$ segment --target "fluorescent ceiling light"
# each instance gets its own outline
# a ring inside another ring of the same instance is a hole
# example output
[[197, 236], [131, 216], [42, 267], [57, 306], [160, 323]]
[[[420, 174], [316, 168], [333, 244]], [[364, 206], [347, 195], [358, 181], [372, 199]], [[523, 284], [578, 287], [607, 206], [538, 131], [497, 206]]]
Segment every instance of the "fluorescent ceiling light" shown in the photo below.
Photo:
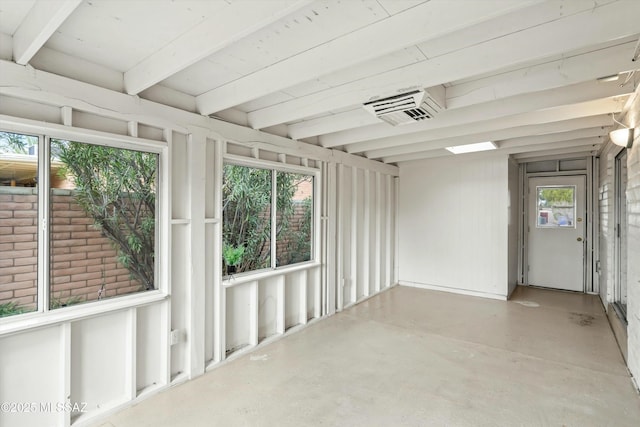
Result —
[[445, 149], [455, 154], [459, 154], [475, 152], [482, 151], [493, 150], [497, 148], [496, 143], [489, 141], [485, 142], [470, 144], [448, 147]]

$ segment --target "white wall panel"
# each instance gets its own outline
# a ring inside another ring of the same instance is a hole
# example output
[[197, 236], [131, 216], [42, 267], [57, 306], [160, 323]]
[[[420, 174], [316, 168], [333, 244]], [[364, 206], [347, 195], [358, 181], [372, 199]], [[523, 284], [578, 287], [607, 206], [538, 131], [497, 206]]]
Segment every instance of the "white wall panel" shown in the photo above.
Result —
[[61, 339], [61, 327], [57, 326], [7, 337], [0, 339], [0, 402], [21, 404], [35, 402], [38, 406], [33, 412], [18, 411], [14, 412], [0, 411], [0, 425], [16, 427], [47, 426], [59, 425], [59, 415], [55, 410], [46, 411], [47, 407], [41, 408], [39, 403], [47, 404], [51, 403], [54, 409], [58, 403], [65, 403], [66, 399], [61, 386], [61, 381], [65, 373], [62, 368], [64, 353], [64, 343]]
[[86, 404], [86, 413], [72, 414], [72, 421], [76, 415], [80, 418], [118, 405], [127, 400], [132, 378], [127, 378], [127, 372], [130, 361], [130, 347], [129, 342], [131, 329], [129, 311], [121, 311], [71, 323], [71, 385], [70, 402]]
[[254, 307], [251, 300], [252, 296], [252, 290], [251, 288], [255, 286], [255, 282], [249, 282], [249, 283], [236, 286], [226, 289], [226, 350], [228, 354], [250, 345], [251, 341], [251, 325], [252, 311]]
[[163, 347], [165, 343], [162, 335], [168, 333], [167, 329], [162, 328], [162, 311], [164, 308], [161, 303], [137, 308], [136, 324], [136, 389], [138, 393], [165, 383], [163, 362], [166, 360], [162, 355], [165, 350]]
[[508, 163], [505, 155], [471, 155], [412, 162], [402, 165], [400, 175], [399, 214], [399, 279], [401, 283], [436, 286], [445, 289], [474, 292], [496, 297], [506, 297], [508, 286], [508, 236], [508, 195], [507, 191]]
[[277, 277], [273, 277], [260, 281], [259, 286], [259, 341], [278, 334], [278, 318], [280, 311], [278, 306], [279, 302], [278, 300], [280, 283], [283, 278]]

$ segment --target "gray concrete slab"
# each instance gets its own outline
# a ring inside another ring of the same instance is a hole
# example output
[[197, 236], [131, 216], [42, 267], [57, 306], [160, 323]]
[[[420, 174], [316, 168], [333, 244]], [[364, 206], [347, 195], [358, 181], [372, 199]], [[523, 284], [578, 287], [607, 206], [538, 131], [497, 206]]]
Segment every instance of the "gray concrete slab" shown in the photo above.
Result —
[[396, 287], [363, 303], [228, 363], [196, 379], [156, 395], [103, 421], [102, 427], [300, 426], [638, 426], [640, 418], [640, 398], [634, 389], [597, 297], [529, 288], [518, 288], [511, 301], [506, 302], [404, 287]]

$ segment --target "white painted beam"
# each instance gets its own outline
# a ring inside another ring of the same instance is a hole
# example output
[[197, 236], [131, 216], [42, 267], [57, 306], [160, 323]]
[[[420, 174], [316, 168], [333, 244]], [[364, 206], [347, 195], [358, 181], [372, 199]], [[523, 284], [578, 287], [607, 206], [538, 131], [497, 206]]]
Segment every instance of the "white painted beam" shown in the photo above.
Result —
[[513, 71], [452, 85], [446, 89], [446, 101], [447, 109], [454, 109], [522, 94], [552, 89], [583, 82], [632, 70], [638, 66], [628, 60], [633, 48], [634, 41], [630, 41], [603, 49], [599, 48], [589, 52], [575, 55], [569, 55], [557, 60], [533, 66], [526, 67]]
[[201, 114], [208, 115], [313, 79], [318, 77], [377, 57], [453, 31], [506, 13], [530, 5], [533, 1], [506, 2], [499, 0], [486, 0], [481, 2], [466, 0], [453, 2], [446, 0], [432, 0], [318, 46], [311, 46], [303, 52], [244, 77], [217, 88], [197, 97], [198, 108]]
[[223, 135], [228, 139], [252, 148], [258, 148], [321, 161], [327, 161], [379, 171], [386, 174], [398, 175], [398, 168], [335, 150], [331, 150], [229, 123], [213, 119], [186, 111], [99, 87], [46, 72], [29, 70], [25, 67], [6, 61], [0, 61], [0, 95], [29, 100], [49, 105], [65, 106], [103, 116], [125, 121], [135, 121], [160, 128], [170, 129], [186, 134], [191, 132], [190, 127], [206, 129], [214, 140]]
[[302, 139], [327, 133], [350, 129], [374, 124], [381, 123], [381, 120], [358, 106], [356, 109], [346, 112], [338, 114], [333, 114], [292, 124], [288, 126], [289, 136], [293, 139]]
[[[526, 138], [533, 143], [539, 143], [606, 135], [609, 128], [604, 126], [610, 125], [612, 121], [609, 116], [595, 116], [601, 119], [604, 124], [592, 127], [565, 130], [555, 126], [555, 131], [549, 132], [544, 128], [548, 124], [521, 126], [500, 130], [493, 133], [489, 132], [435, 140], [372, 151], [366, 153], [367, 157], [376, 159], [415, 152], [421, 152], [430, 149], [439, 149], [447, 147], [481, 142], [490, 140], [495, 142], [499, 140], [501, 147]], [[567, 120], [569, 121], [555, 122], [551, 124], [566, 124], [571, 126], [572, 122], [583, 121], [579, 119]]]
[[433, 59], [420, 62], [415, 64], [295, 99], [249, 113], [249, 121], [252, 127], [261, 128], [305, 118], [330, 110], [358, 105], [376, 96], [391, 95], [409, 87], [429, 87], [492, 72], [535, 60], [562, 54], [606, 42], [630, 37], [638, 33], [637, 17], [640, 13], [640, 1], [617, 1], [591, 8], [587, 11], [477, 44]]
[[260, 2], [235, 2], [220, 10], [213, 16], [203, 21], [126, 72], [124, 78], [126, 92], [130, 94], [136, 94], [152, 86], [174, 74], [215, 53], [254, 32], [269, 25], [311, 3], [311, 0], [271, 0]]
[[73, 12], [82, 1], [80, 0], [37, 0], [25, 18], [17, 29], [13, 36], [13, 56], [15, 62], [22, 65], [26, 65], [59, 27]]
[[[595, 151], [603, 139], [600, 137], [594, 137], [590, 138], [585, 138], [574, 140], [550, 143], [526, 146], [528, 147], [512, 147], [500, 150], [506, 154], [515, 154], [529, 152], [536, 152], [560, 149], [569, 149], [577, 151], [575, 147], [580, 147], [579, 150], [584, 151], [584, 147], [591, 146]], [[437, 151], [428, 151], [419, 153], [415, 153], [407, 155], [392, 156], [382, 159], [386, 162], [393, 163], [398, 163], [423, 159], [450, 156], [455, 155], [442, 149]], [[483, 155], [483, 154], [473, 153], [472, 155]]]
[[[448, 110], [505, 98], [511, 96], [556, 88], [619, 73], [630, 69], [635, 65], [628, 60], [634, 49], [635, 41], [630, 41], [607, 48], [579, 54], [533, 66], [524, 67], [513, 71], [454, 85], [446, 88], [446, 106]], [[353, 110], [341, 113], [304, 121], [289, 125], [289, 136], [294, 139], [299, 139], [361, 127], [382, 122], [359, 106]]]
[[[441, 147], [449, 146], [456, 141], [460, 144], [472, 143], [490, 140], [498, 140], [522, 136], [538, 134], [539, 135], [593, 127], [610, 126], [613, 122], [608, 112], [604, 114], [543, 123], [537, 123], [526, 125], [517, 124], [512, 127], [505, 127], [504, 121], [500, 119], [469, 125], [462, 128], [445, 128], [430, 132], [417, 133], [403, 137], [402, 140], [398, 140], [396, 146], [388, 146], [385, 142], [394, 140], [394, 138], [388, 138], [372, 141], [372, 143], [381, 142], [383, 148], [365, 151], [365, 155], [378, 158], [396, 154], [404, 154], [417, 151], [424, 151], [432, 146], [431, 142], [445, 139], [447, 144]], [[352, 144], [349, 148], [365, 143]], [[396, 148], [394, 151], [385, 151]]]
[[[399, 137], [403, 135], [435, 130], [450, 127], [461, 127], [473, 123], [504, 118], [503, 127], [512, 127], [508, 119], [516, 115], [525, 114], [529, 112], [585, 102], [590, 100], [629, 95], [634, 90], [630, 85], [622, 87], [616, 82], [601, 83], [596, 81], [590, 81], [579, 84], [568, 86], [552, 90], [520, 95], [505, 99], [442, 112], [432, 119], [397, 127], [391, 126], [385, 123], [370, 126], [354, 130], [325, 135], [320, 138], [321, 144], [327, 148], [388, 137], [394, 138], [387, 146], [399, 146]], [[353, 153], [372, 149], [373, 143], [360, 144], [355, 148], [347, 147], [347, 151]], [[520, 125], [536, 123], [532, 121], [528, 123], [520, 122]], [[380, 143], [374, 148], [384, 148]]]

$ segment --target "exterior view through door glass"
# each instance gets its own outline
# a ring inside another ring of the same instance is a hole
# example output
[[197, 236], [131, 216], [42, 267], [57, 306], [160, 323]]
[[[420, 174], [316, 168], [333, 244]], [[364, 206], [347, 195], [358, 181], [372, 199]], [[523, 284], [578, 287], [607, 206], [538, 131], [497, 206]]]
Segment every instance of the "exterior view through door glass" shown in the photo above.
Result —
[[532, 285], [583, 292], [584, 288], [584, 260], [586, 229], [585, 206], [585, 176], [559, 176], [557, 177], [533, 177], [529, 179], [528, 265], [527, 282]]

